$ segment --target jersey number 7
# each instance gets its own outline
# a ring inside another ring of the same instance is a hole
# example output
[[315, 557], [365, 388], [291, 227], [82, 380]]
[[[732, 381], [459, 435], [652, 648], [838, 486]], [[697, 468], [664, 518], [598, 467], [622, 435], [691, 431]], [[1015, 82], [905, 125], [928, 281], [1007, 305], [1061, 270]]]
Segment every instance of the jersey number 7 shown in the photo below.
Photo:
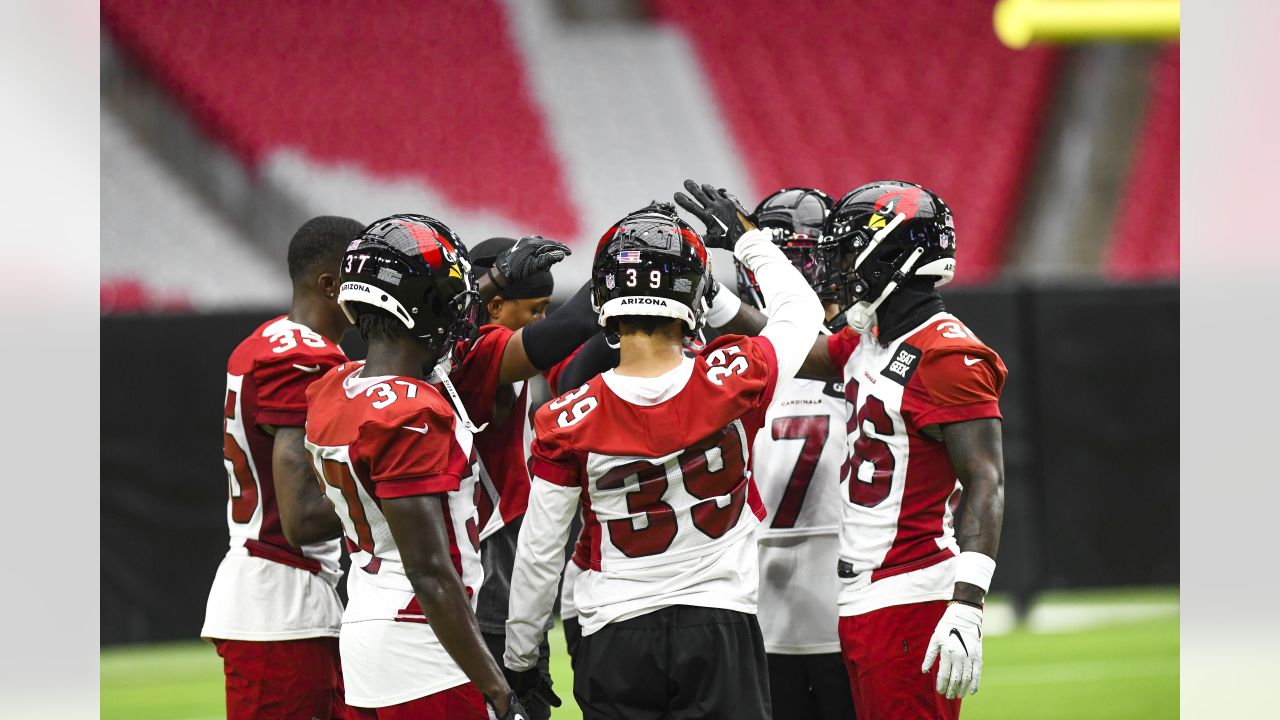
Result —
[[776, 510], [770, 527], [776, 529], [787, 529], [795, 526], [829, 434], [830, 417], [827, 415], [776, 417], [771, 426], [772, 440], [800, 439], [804, 441], [787, 485]]

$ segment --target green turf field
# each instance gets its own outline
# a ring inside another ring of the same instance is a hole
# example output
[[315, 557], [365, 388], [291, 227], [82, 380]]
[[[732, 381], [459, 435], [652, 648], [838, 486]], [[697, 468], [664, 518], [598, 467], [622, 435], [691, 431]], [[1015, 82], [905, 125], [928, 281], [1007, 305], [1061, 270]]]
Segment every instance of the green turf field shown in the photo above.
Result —
[[[989, 635], [984, 644], [985, 663], [981, 693], [965, 701], [964, 720], [1075, 718], [1142, 720], [1178, 717], [1179, 679], [1179, 634], [1176, 590], [1055, 595], [1038, 602], [1026, 626], [998, 635], [996, 602], [988, 613]], [[101, 719], [106, 720], [208, 720], [223, 716], [221, 664], [211, 646], [196, 642], [103, 650], [101, 657]], [[552, 633], [554, 682], [567, 702], [553, 717], [559, 720], [580, 718], [569, 691], [572, 682], [559, 626]]]

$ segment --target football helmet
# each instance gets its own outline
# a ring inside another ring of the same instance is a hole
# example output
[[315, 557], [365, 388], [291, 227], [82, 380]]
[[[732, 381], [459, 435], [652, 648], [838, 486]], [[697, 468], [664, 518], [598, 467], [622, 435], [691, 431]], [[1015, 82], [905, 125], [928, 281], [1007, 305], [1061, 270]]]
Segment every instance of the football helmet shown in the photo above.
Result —
[[338, 303], [351, 322], [355, 323], [363, 306], [379, 307], [399, 320], [419, 340], [443, 354], [463, 340], [471, 340], [476, 330], [478, 296], [465, 246], [455, 232], [441, 221], [424, 215], [398, 214], [378, 220], [368, 226], [348, 246], [340, 269]]
[[[824, 302], [835, 302], [834, 290], [828, 291], [829, 273], [827, 267], [830, 251], [819, 243], [826, 218], [832, 207], [834, 200], [818, 189], [794, 187], [781, 189], [762, 200], [752, 215], [752, 219], [758, 227], [770, 231], [774, 242], [815, 289]], [[740, 298], [759, 309], [764, 309], [763, 295], [753, 273], [734, 257]]]
[[849, 192], [836, 203], [826, 222], [822, 243], [833, 256], [828, 284], [836, 287], [840, 304], [850, 327], [859, 332], [865, 332], [875, 325], [877, 308], [910, 277], [933, 276], [935, 287], [945, 285], [954, 276], [956, 244], [952, 212], [940, 197], [919, 185], [898, 181], [880, 181], [861, 186]]
[[702, 237], [676, 214], [674, 204], [655, 202], [644, 208], [629, 214], [618, 221], [601, 237], [594, 256], [592, 272], [592, 303], [599, 316], [600, 325], [610, 329], [609, 320], [629, 316], [652, 316], [678, 319], [684, 323], [687, 334], [694, 335], [700, 328], [705, 307], [704, 298], [712, 282], [710, 259]]

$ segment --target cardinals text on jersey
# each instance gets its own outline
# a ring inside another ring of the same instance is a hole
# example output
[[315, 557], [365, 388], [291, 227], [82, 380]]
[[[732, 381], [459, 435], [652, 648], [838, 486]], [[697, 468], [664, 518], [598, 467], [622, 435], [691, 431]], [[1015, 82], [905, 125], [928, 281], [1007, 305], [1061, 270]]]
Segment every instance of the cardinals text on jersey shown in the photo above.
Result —
[[349, 602], [342, 619], [342, 657], [348, 704], [364, 707], [380, 707], [421, 697], [465, 683], [467, 679], [436, 638], [406, 576], [395, 539], [380, 506], [385, 499], [426, 495], [439, 499], [450, 542], [450, 556], [473, 604], [482, 579], [475, 498], [478, 488], [471, 434], [457, 422], [451, 407], [435, 388], [422, 380], [403, 377], [362, 377], [363, 363], [351, 362], [338, 367], [309, 390], [307, 445], [325, 489], [342, 522], [353, 564], [348, 581]]
[[983, 418], [1000, 418], [998, 400], [1007, 372], [1000, 358], [955, 317], [942, 312], [885, 346], [869, 335], [859, 336], [848, 330], [830, 337], [828, 346], [833, 362], [843, 371], [846, 398], [855, 410], [848, 424], [848, 459], [841, 472], [842, 509], [840, 556], [850, 566], [852, 577], [845, 578], [840, 600], [842, 615], [853, 615], [891, 605], [951, 598], [954, 573], [950, 560], [959, 552], [954, 538], [953, 515], [962, 491], [940, 435], [939, 425]]
[[758, 531], [760, 567], [759, 620], [767, 652], [777, 654], [806, 654], [838, 652], [837, 609], [839, 585], [835, 572], [838, 556], [837, 534], [840, 522], [839, 475], [846, 458], [846, 427], [850, 412], [841, 383], [798, 379], [778, 388], [753, 447], [753, 475], [768, 514]]
[[342, 607], [335, 590], [340, 573], [340, 547], [337, 539], [296, 548], [290, 545], [284, 536], [276, 503], [272, 471], [273, 429], [280, 426], [301, 427], [306, 423], [306, 389], [329, 369], [347, 359], [340, 348], [312, 330], [283, 316], [267, 321], [237, 346], [228, 360], [224, 415], [224, 461], [228, 482], [227, 521], [231, 545], [219, 569], [210, 593], [202, 636], [223, 639], [262, 641], [337, 636]]

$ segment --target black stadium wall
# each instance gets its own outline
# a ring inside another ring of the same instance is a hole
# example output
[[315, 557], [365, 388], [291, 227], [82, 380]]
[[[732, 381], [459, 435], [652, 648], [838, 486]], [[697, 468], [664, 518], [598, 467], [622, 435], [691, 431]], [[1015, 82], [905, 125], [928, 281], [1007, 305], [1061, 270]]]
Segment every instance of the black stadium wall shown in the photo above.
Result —
[[[1003, 356], [1010, 372], [1003, 399], [1006, 476], [1006, 512], [999, 567], [992, 590], [1024, 599], [1043, 589], [1178, 583], [1178, 377], [1178, 287], [1082, 285], [955, 290], [946, 293], [948, 307]], [[207, 592], [226, 545], [226, 479], [222, 463], [222, 416], [226, 359], [233, 347], [271, 313], [217, 315], [108, 316], [102, 318], [101, 643], [113, 644], [197, 637], [202, 623]], [[353, 357], [362, 357], [359, 339], [351, 336], [346, 344]]]

